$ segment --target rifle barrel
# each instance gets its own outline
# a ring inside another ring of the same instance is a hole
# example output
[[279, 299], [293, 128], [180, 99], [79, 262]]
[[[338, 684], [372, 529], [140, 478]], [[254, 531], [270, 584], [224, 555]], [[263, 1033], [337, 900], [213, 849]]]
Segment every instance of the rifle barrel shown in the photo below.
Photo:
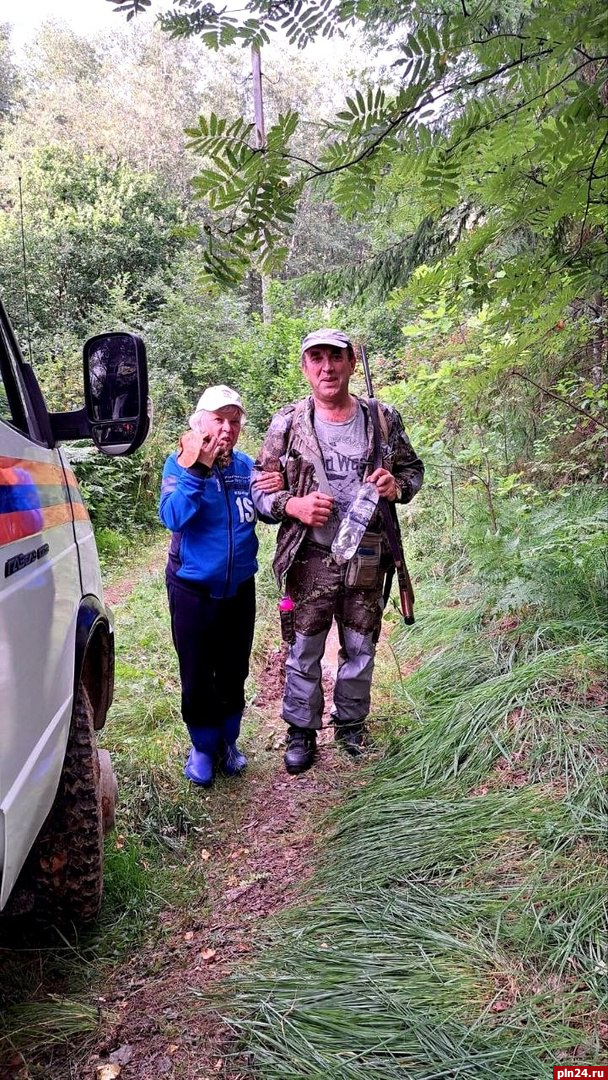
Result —
[[368, 397], [374, 397], [369, 365], [366, 354], [365, 348], [361, 343], [360, 348], [361, 359], [364, 372]]

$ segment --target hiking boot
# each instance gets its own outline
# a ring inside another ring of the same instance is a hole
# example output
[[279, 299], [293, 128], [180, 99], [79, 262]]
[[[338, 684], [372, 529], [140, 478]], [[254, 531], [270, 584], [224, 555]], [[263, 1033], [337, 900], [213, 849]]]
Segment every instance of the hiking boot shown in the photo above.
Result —
[[350, 723], [341, 723], [337, 720], [334, 720], [334, 738], [339, 747], [354, 758], [359, 757], [365, 752], [365, 743], [367, 732], [366, 727], [363, 721], [358, 721]]
[[209, 787], [213, 784], [215, 769], [215, 759], [213, 755], [197, 750], [193, 746], [190, 751], [183, 771], [186, 778], [196, 785], [203, 787]]
[[316, 731], [297, 727], [289, 724], [287, 736], [287, 747], [284, 756], [284, 761], [287, 772], [291, 774], [301, 773], [311, 767], [314, 761], [316, 749]]
[[224, 749], [219, 759], [219, 768], [226, 776], [235, 776], [239, 775], [244, 771], [248, 764], [248, 760], [244, 753], [239, 749], [235, 743], [225, 745]]

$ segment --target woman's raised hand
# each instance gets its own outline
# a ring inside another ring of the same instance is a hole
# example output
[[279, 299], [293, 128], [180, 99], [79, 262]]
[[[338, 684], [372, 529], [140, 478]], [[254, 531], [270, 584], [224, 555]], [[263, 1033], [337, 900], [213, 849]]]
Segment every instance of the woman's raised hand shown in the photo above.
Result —
[[178, 464], [185, 468], [189, 468], [197, 462], [211, 468], [220, 450], [220, 445], [217, 437], [206, 433], [201, 433], [190, 429], [179, 438], [179, 451], [177, 459]]

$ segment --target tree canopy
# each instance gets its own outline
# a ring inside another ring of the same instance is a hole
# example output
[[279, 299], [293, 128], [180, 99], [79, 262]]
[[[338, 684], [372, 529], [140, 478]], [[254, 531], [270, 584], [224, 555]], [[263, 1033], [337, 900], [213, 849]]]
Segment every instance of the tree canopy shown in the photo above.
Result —
[[[157, 271], [167, 266], [182, 244], [179, 229], [183, 219], [175, 199], [159, 185], [157, 177], [141, 175], [124, 163], [117, 166], [103, 154], [91, 155], [67, 148], [50, 145], [37, 150], [23, 169], [23, 180], [27, 190], [27, 218], [31, 316], [36, 330], [44, 331], [59, 327], [82, 332], [93, 310], [105, 308], [117, 284], [124, 290], [125, 295], [145, 303], [150, 294], [149, 282]], [[16, 190], [7, 193], [10, 210], [0, 221], [0, 244], [6, 301], [18, 316], [23, 303], [21, 291], [21, 224]]]
[[[463, 419], [462, 454], [477, 438], [476, 469], [486, 460], [489, 433], [494, 430], [497, 453], [507, 413], [520, 412], [518, 441], [512, 454], [531, 454], [538, 396], [550, 391], [573, 411], [559, 414], [564, 427], [576, 426], [576, 411], [592, 415], [602, 400], [601, 359], [605, 349], [606, 181], [608, 174], [608, 64], [604, 6], [595, 0], [514, 0], [507, 4], [450, 0], [440, 5], [402, 0], [276, 4], [250, 0], [245, 17], [197, 0], [161, 11], [160, 24], [173, 37], [199, 36], [209, 48], [264, 45], [280, 31], [290, 44], [313, 53], [316, 40], [361, 30], [368, 49], [375, 50], [384, 65], [374, 78], [366, 67], [354, 75], [344, 105], [326, 118], [316, 154], [304, 153], [296, 144], [301, 120], [297, 110], [287, 107], [269, 126], [265, 146], [257, 147], [248, 118], [206, 114], [188, 128], [190, 147], [202, 158], [194, 189], [209, 209], [203, 259], [207, 274], [226, 286], [240, 281], [254, 261], [268, 272], [280, 273], [286, 258], [295, 216], [305, 196], [331, 200], [348, 221], [363, 224], [371, 254], [345, 246], [332, 270], [306, 276], [300, 283], [312, 298], [338, 300], [366, 293], [399, 309], [408, 349], [405, 361], [384, 376], [403, 380], [394, 400], [427, 420], [425, 440], [435, 436], [457, 456]], [[117, 0], [116, 7], [131, 14], [152, 6], [145, 0]], [[600, 431], [595, 424], [580, 433], [584, 444], [596, 444]], [[530, 408], [533, 422], [529, 432], [522, 420]]]
[[[207, 229], [206, 267], [222, 281], [239, 280], [253, 252], [269, 270], [285, 259], [289, 233], [303, 189], [310, 184], [323, 185], [347, 216], [381, 214], [384, 234], [394, 241], [413, 240], [423, 221], [433, 225], [429, 232], [461, 246], [457, 277], [462, 278], [462, 260], [473, 270], [466, 287], [485, 296], [501, 249], [513, 256], [500, 290], [526, 304], [539, 276], [565, 273], [571, 294], [598, 288], [606, 251], [602, 228], [608, 131], [604, 10], [598, 0], [517, 0], [505, 6], [486, 2], [434, 5], [409, 2], [312, 2], [285, 6], [250, 0], [246, 19], [211, 4], [182, 3], [160, 15], [161, 26], [174, 36], [198, 35], [211, 48], [265, 43], [279, 29], [299, 48], [358, 26], [390, 43], [390, 66], [385, 79], [373, 85], [356, 79], [344, 109], [326, 121], [325, 140], [318, 156], [305, 159], [294, 149], [299, 113], [288, 108], [269, 129], [265, 147], [255, 147], [250, 123], [242, 118], [232, 121], [213, 113], [189, 127], [190, 146], [206, 160], [197, 178], [197, 193], [207, 201], [214, 215]], [[150, 6], [149, 0], [114, 0], [129, 16]]]
[[[57, 24], [46, 25], [16, 64], [3, 37], [10, 103], [1, 126], [0, 285], [23, 342], [26, 336], [18, 175], [22, 176], [30, 294], [31, 337], [37, 370], [53, 408], [78, 403], [81, 342], [85, 335], [118, 324], [144, 335], [150, 350], [158, 445], [173, 439], [204, 383], [233, 381], [244, 394], [255, 439], [278, 404], [300, 393], [299, 338], [309, 325], [340, 324], [367, 344], [378, 392], [398, 406], [447, 499], [452, 481], [476, 487], [495, 521], [498, 501], [523, 485], [532, 492], [601, 473], [605, 306], [603, 283], [605, 248], [606, 69], [599, 4], [513, 0], [509, 5], [404, 3], [250, 4], [244, 16], [189, 1], [164, 14], [162, 34], [149, 17], [116, 34], [84, 38]], [[267, 142], [259, 148], [254, 137], [249, 47], [262, 41]], [[259, 269], [271, 275], [272, 321], [262, 322]]]

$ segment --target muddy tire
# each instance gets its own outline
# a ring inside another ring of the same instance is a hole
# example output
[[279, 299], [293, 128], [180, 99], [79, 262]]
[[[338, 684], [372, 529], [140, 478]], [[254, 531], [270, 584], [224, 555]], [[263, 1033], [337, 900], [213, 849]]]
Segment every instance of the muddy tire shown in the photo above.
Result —
[[45, 922], [86, 924], [97, 917], [101, 903], [103, 868], [103, 827], [100, 770], [93, 721], [93, 709], [85, 687], [80, 685], [75, 698], [66, 754], [55, 802], [23, 870], [28, 886], [33, 891], [34, 915]]

